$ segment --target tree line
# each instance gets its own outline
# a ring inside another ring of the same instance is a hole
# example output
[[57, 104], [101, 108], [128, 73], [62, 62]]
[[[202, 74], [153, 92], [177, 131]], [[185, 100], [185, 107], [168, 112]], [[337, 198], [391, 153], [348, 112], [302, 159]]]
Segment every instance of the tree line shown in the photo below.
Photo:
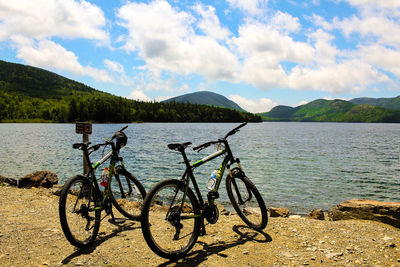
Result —
[[225, 108], [185, 103], [178, 103], [174, 102], [170, 103], [148, 102], [136, 101], [100, 92], [75, 92], [71, 95], [45, 99], [7, 92], [0, 89], [0, 122], [53, 122], [70, 123], [78, 121], [90, 121], [100, 123], [119, 123], [142, 122], [237, 122], [244, 121], [257, 122], [261, 121], [261, 117], [250, 113], [241, 112]]

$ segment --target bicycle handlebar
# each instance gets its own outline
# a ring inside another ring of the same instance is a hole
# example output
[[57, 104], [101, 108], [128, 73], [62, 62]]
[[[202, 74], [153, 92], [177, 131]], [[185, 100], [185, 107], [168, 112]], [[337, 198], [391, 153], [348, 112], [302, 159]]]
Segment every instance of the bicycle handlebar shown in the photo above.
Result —
[[97, 144], [90, 147], [88, 146], [92, 143], [91, 142], [81, 143], [77, 143], [73, 144], [73, 148], [76, 149], [86, 150], [88, 151], [93, 149], [94, 150], [89, 153], [91, 153], [98, 150], [101, 146], [105, 146], [110, 144], [115, 138], [116, 137], [116, 133], [121, 132], [123, 132], [127, 127], [128, 129], [128, 125], [126, 125], [119, 130], [115, 132], [113, 136], [110, 140], [106, 139], [106, 142], [101, 144]]
[[244, 127], [247, 123], [248, 122], [245, 122], [241, 124], [237, 127], [232, 130], [226, 134], [226, 136], [222, 139], [225, 139], [231, 135], [232, 135], [239, 131], [240, 128]]
[[228, 137], [231, 135], [232, 135], [239, 131], [240, 128], [244, 127], [247, 123], [248, 122], [244, 122], [226, 134], [224, 138], [220, 139], [217, 141], [213, 141], [207, 142], [201, 145], [194, 147], [193, 150], [197, 150], [197, 152], [202, 151], [200, 150], [204, 149], [213, 144], [217, 144], [223, 142]]
[[115, 132], [110, 140], [112, 140], [110, 141], [114, 140], [118, 132], [123, 132], [127, 127], [128, 129], [128, 125], [126, 125], [119, 130]]

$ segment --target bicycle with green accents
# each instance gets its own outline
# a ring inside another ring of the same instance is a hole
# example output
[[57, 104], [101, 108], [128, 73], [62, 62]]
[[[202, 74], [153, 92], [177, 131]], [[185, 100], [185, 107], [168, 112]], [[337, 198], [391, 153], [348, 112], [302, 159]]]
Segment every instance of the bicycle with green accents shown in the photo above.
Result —
[[[190, 142], [169, 144], [169, 149], [179, 151], [182, 155], [186, 169], [180, 180], [172, 179], [161, 181], [152, 187], [145, 198], [142, 210], [141, 221], [142, 231], [145, 239], [150, 248], [157, 254], [162, 257], [174, 260], [182, 257], [190, 251], [197, 240], [198, 236], [206, 234], [204, 220], [205, 219], [211, 224], [216, 223], [219, 217], [219, 212], [214, 200], [219, 198], [219, 189], [225, 169], [227, 169], [226, 188], [230, 201], [240, 218], [252, 229], [261, 230], [266, 227], [268, 220], [267, 210], [262, 197], [256, 187], [245, 174], [240, 164], [240, 160], [234, 157], [230, 148], [227, 138], [247, 124], [243, 123], [226, 134], [224, 138], [202, 144], [192, 149], [199, 151], [212, 145], [217, 145], [221, 149], [191, 165], [184, 150], [191, 144]], [[224, 157], [215, 181], [207, 195], [207, 201], [204, 201], [193, 173], [194, 169], [224, 154]], [[190, 182], [192, 182], [195, 192], [190, 188]], [[236, 165], [232, 170], [231, 165]]]
[[[110, 140], [106, 139], [105, 143], [90, 146], [90, 142], [79, 143], [73, 144], [73, 148], [82, 150], [88, 166], [88, 172], [84, 175], [79, 175], [71, 177], [65, 184], [61, 192], [59, 202], [59, 216], [63, 232], [70, 243], [76, 247], [83, 248], [90, 246], [94, 241], [99, 231], [100, 223], [107, 215], [111, 215], [111, 222], [122, 222], [126, 219], [116, 219], [113, 214], [112, 205], [123, 215], [127, 218], [133, 220], [139, 220], [142, 206], [146, 193], [145, 189], [138, 179], [126, 170], [123, 159], [119, 155], [120, 149], [126, 145], [127, 141], [127, 137], [123, 131], [129, 126], [125, 126], [114, 134]], [[101, 147], [107, 148], [109, 145], [112, 149], [100, 160], [92, 166], [90, 155]], [[95, 171], [110, 158], [108, 168], [104, 169], [103, 174], [105, 179], [99, 185], [96, 178]], [[101, 212], [104, 210], [106, 215], [101, 219]], [[104, 186], [104, 190], [101, 190], [100, 186]]]

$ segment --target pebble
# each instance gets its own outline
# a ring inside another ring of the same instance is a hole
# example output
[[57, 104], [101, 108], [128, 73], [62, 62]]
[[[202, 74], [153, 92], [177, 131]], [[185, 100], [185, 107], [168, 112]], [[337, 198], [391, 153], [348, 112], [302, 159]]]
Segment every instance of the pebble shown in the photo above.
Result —
[[341, 252], [337, 253], [330, 253], [326, 254], [327, 259], [328, 258], [331, 258], [343, 256], [343, 253], [339, 253]]
[[283, 256], [287, 258], [293, 258], [294, 257], [291, 253], [287, 252], [283, 252], [282, 255]]
[[386, 236], [384, 236], [383, 240], [386, 242], [392, 241], [393, 239], [393, 238]]
[[317, 249], [317, 247], [313, 246], [314, 247], [309, 248], [311, 247], [305, 249], [308, 251], [310, 251], [315, 252]]

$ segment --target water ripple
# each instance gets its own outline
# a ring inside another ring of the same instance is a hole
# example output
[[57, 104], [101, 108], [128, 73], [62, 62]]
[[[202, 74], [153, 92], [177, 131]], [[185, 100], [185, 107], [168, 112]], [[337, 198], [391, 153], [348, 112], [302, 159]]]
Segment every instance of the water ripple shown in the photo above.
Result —
[[[229, 139], [234, 155], [240, 158], [247, 175], [253, 180], [262, 194], [268, 206], [284, 206], [296, 213], [305, 213], [314, 208], [328, 209], [345, 200], [353, 198], [368, 198], [387, 201], [400, 201], [399, 187], [400, 157], [400, 125], [396, 124], [307, 123], [262, 123], [248, 125]], [[74, 133], [75, 125], [71, 124], [0, 124], [1, 143], [0, 174], [7, 177], [20, 177], [37, 170], [46, 169], [56, 172], [63, 183], [70, 176], [82, 172], [81, 152], [72, 148], [72, 143], [81, 141], [81, 136]], [[169, 150], [166, 144], [174, 142], [191, 141], [195, 145], [221, 137], [238, 124], [194, 123], [144, 123], [142, 124], [130, 124], [126, 132], [129, 138], [127, 146], [121, 151], [128, 169], [142, 181], [147, 190], [158, 181], [169, 178], [179, 178], [184, 170], [180, 154]], [[95, 124], [90, 138], [93, 143], [101, 142], [122, 126], [121, 124]], [[195, 170], [195, 174], [202, 192], [206, 194], [205, 185], [212, 170], [218, 168], [219, 162], [213, 161]], [[198, 153], [188, 149], [188, 156], [193, 162], [215, 151], [211, 148]], [[227, 202], [226, 190], [222, 188], [220, 201]], [[103, 152], [99, 150], [94, 159], [100, 159]]]

